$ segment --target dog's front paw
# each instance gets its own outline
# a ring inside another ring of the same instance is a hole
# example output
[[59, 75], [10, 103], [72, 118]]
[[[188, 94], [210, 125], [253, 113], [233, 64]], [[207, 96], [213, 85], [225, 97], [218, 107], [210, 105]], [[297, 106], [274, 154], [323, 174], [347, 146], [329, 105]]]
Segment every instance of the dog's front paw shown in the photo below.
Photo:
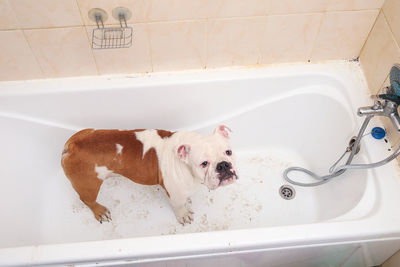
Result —
[[179, 208], [174, 209], [175, 215], [179, 223], [181, 223], [183, 226], [185, 223], [189, 223], [189, 224], [193, 221], [194, 217], [193, 216], [194, 212], [191, 209], [184, 206]]

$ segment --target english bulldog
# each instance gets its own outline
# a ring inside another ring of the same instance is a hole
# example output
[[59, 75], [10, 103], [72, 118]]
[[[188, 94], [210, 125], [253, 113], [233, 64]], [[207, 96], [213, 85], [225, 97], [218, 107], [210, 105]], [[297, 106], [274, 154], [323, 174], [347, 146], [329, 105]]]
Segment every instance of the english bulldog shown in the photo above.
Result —
[[80, 198], [92, 211], [95, 217], [100, 223], [111, 220], [111, 214], [107, 208], [96, 202], [97, 196], [104, 179], [118, 175], [125, 177], [136, 183], [144, 185], [154, 185], [158, 184], [165, 189], [178, 222], [182, 224], [191, 223], [193, 219], [193, 211], [188, 207], [187, 202], [189, 198], [202, 183], [211, 190], [233, 183], [238, 177], [236, 171], [235, 158], [230, 144], [229, 135], [230, 130], [227, 126], [219, 125], [211, 135], [201, 135], [195, 132], [183, 131], [172, 132], [163, 130], [105, 130], [85, 129], [73, 135], [65, 144], [61, 161], [63, 169]]

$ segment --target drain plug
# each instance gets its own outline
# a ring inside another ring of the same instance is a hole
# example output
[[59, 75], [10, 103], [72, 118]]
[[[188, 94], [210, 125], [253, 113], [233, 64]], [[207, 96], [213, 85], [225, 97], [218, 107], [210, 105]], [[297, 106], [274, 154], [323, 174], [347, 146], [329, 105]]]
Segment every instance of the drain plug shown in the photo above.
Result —
[[289, 200], [293, 199], [295, 196], [295, 190], [292, 186], [288, 185], [284, 185], [280, 187], [279, 192], [280, 196], [284, 199]]

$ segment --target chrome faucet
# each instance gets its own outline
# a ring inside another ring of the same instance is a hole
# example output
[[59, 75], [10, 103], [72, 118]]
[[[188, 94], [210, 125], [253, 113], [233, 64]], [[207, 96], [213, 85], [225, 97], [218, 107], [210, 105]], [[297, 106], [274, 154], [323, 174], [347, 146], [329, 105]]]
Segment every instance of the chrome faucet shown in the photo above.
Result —
[[391, 121], [396, 130], [400, 132], [400, 117], [397, 110], [398, 106], [400, 103], [400, 97], [394, 94], [388, 86], [383, 93], [376, 96], [375, 102], [373, 106], [361, 107], [358, 109], [357, 114], [360, 116], [384, 116], [388, 117]]
[[[374, 96], [375, 100], [374, 105], [359, 108], [357, 112], [358, 116], [365, 116], [364, 121], [355, 140], [351, 145], [353, 147], [358, 148], [365, 131], [371, 119], [375, 116], [385, 116], [390, 119], [395, 129], [400, 132], [400, 118], [397, 110], [400, 103], [400, 64], [395, 64], [391, 69], [389, 77], [390, 77], [390, 86], [385, 88], [382, 94]], [[360, 169], [375, 168], [388, 163], [400, 155], [400, 144], [395, 151], [388, 157], [378, 162], [363, 164], [351, 164], [353, 158], [357, 152], [357, 149], [352, 149], [348, 147], [349, 151], [345, 151], [350, 153], [345, 164], [341, 166], [337, 166], [337, 163], [343, 158], [344, 154], [341, 157], [329, 170], [329, 174], [321, 176], [307, 169], [300, 167], [291, 167], [286, 169], [283, 173], [283, 178], [290, 183], [301, 186], [317, 186], [328, 182], [334, 178], [339, 176], [344, 173], [347, 169]], [[303, 173], [308, 175], [316, 180], [315, 182], [311, 182], [305, 183], [293, 180], [288, 175], [289, 173], [294, 171]]]

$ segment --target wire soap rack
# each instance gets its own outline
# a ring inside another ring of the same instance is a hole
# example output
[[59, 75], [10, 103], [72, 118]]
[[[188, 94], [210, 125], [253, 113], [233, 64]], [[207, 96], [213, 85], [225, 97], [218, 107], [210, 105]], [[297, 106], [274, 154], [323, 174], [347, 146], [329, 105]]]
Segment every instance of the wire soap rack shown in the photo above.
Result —
[[128, 26], [126, 21], [130, 19], [131, 13], [127, 8], [121, 7], [116, 7], [112, 12], [113, 17], [120, 22], [120, 27], [105, 27], [104, 24], [108, 17], [107, 13], [103, 10], [98, 8], [91, 9], [88, 14], [90, 19], [96, 22], [97, 28], [93, 29], [92, 34], [92, 49], [104, 49], [125, 48], [129, 48], [132, 44], [133, 31], [132, 27]]

